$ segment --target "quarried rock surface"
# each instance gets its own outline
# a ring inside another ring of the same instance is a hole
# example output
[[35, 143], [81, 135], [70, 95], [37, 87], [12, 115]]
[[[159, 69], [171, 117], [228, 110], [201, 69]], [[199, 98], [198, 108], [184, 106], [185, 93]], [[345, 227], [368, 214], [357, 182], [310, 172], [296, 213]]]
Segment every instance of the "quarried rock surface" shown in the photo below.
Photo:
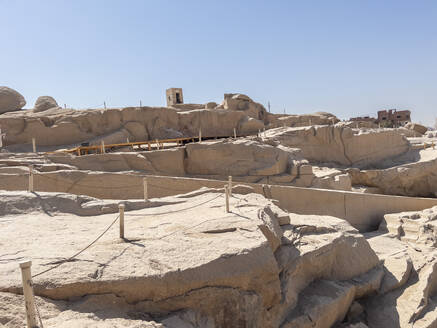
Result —
[[[24, 307], [20, 310], [17, 305], [23, 300], [18, 294], [21, 286], [18, 262], [25, 258], [33, 258], [34, 288], [46, 327], [55, 327], [64, 321], [66, 328], [81, 323], [101, 327], [119, 326], [136, 327], [179, 327], [308, 327], [308, 317], [320, 327], [329, 327], [343, 320], [354, 300], [370, 294], [379, 288], [383, 271], [376, 256], [363, 236], [343, 220], [327, 217], [291, 215], [287, 221], [283, 212], [270, 201], [257, 194], [235, 194], [231, 199], [231, 213], [225, 213], [223, 191], [203, 189], [192, 193], [148, 201], [148, 208], [125, 211], [125, 240], [118, 239], [117, 223], [91, 247], [71, 261], [64, 260], [84, 247], [116, 219], [116, 214], [104, 214], [85, 217], [61, 212], [47, 213], [36, 207], [32, 215], [5, 207], [0, 224], [3, 233], [0, 239], [3, 254], [1, 260], [0, 299], [8, 302], [0, 310], [0, 319], [10, 327], [22, 327]], [[22, 231], [34, 230], [33, 241], [18, 238]], [[16, 194], [23, 205], [33, 198]], [[0, 201], [8, 201], [7, 193], [2, 193]], [[59, 204], [69, 197], [57, 197]], [[50, 268], [55, 268], [43, 274], [38, 273]]]

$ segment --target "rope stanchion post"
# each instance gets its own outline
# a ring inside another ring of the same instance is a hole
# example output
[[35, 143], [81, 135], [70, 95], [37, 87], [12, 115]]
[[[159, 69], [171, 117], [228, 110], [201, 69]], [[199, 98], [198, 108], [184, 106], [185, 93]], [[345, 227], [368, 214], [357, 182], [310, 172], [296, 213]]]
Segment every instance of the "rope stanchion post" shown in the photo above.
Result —
[[103, 139], [101, 142], [101, 153], [104, 154], [105, 152], [105, 144]]
[[125, 205], [123, 204], [119, 204], [119, 235], [121, 239], [124, 239], [124, 217]]
[[229, 176], [228, 179], [228, 189], [229, 195], [231, 198], [232, 194], [232, 176]]
[[34, 138], [32, 138], [32, 147], [33, 153], [36, 153], [36, 139]]
[[199, 143], [202, 142], [202, 131], [203, 130], [199, 129]]
[[147, 178], [144, 178], [143, 180], [144, 196], [144, 200], [147, 201], [148, 199], [148, 185]]
[[34, 192], [34, 180], [33, 165], [29, 165], [29, 173], [28, 190], [30, 192]]
[[225, 194], [225, 209], [226, 213], [229, 213], [230, 212], [229, 205], [229, 194], [228, 185], [226, 185], [224, 186]]
[[157, 150], [159, 150], [160, 149], [158, 139], [156, 139], [155, 142], [157, 146]]
[[20, 269], [21, 269], [23, 289], [23, 293], [25, 301], [26, 318], [27, 324], [27, 328], [38, 328], [38, 325], [36, 315], [36, 310], [33, 290], [31, 274], [31, 266], [32, 262], [30, 261], [19, 262]]
[[233, 129], [234, 135], [234, 139], [238, 138], [237, 137], [236, 132], [236, 128]]

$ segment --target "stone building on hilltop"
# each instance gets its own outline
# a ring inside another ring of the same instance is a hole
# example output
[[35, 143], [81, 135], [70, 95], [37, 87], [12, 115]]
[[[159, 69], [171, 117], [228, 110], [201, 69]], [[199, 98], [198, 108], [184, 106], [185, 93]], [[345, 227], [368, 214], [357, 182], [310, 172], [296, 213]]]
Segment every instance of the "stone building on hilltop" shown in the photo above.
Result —
[[378, 117], [377, 119], [378, 123], [387, 123], [394, 126], [402, 126], [410, 122], [411, 122], [411, 112], [408, 110], [397, 111], [396, 109], [391, 109], [389, 110], [384, 110], [378, 111]]
[[183, 97], [182, 88], [170, 88], [166, 90], [166, 94], [167, 106], [169, 107], [173, 105], [179, 104], [183, 104]]

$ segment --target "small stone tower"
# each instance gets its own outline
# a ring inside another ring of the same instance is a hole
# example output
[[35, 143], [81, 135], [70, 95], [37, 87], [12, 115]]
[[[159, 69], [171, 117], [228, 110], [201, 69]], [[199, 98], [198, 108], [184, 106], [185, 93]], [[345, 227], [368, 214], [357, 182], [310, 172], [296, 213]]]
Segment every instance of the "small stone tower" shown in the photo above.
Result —
[[166, 90], [166, 94], [167, 106], [169, 106], [177, 104], [183, 104], [183, 97], [182, 88], [170, 88]]

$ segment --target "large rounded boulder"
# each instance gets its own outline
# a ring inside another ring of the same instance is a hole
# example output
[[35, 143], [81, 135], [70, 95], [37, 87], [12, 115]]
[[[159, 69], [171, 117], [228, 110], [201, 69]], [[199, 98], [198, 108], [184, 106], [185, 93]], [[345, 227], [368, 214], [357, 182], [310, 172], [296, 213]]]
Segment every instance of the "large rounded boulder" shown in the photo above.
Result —
[[53, 97], [47, 96], [40, 96], [36, 101], [34, 107], [34, 112], [40, 112], [53, 108], [58, 107], [58, 105], [56, 101]]
[[26, 102], [24, 98], [21, 94], [14, 90], [8, 87], [4, 86], [0, 86], [0, 114], [12, 111], [16, 111], [21, 109], [25, 106]]

